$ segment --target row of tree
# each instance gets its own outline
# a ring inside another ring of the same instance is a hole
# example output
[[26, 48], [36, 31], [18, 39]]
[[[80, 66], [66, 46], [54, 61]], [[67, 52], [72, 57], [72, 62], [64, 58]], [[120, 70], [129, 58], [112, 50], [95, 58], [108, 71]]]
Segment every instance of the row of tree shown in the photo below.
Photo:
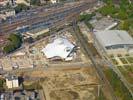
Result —
[[16, 13], [23, 12], [21, 11], [26, 11], [30, 9], [31, 8], [23, 3], [21, 3], [19, 4], [14, 8]]
[[93, 14], [83, 14], [79, 16], [79, 21], [89, 21], [94, 15], [95, 17], [95, 13], [91, 13]]

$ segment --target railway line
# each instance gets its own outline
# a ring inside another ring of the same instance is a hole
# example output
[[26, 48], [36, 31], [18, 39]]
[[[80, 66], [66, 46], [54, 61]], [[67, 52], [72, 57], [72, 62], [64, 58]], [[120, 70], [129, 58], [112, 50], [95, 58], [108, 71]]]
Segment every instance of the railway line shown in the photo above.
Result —
[[87, 44], [87, 41], [84, 37], [80, 32], [77, 25], [75, 19], [73, 22], [73, 26], [74, 34], [72, 35], [76, 35], [75, 36], [78, 40], [82, 48], [83, 49], [86, 56], [87, 57], [90, 59], [91, 59], [92, 63], [93, 64], [96, 71], [100, 79], [100, 81], [103, 87], [102, 88], [105, 92], [106, 90], [106, 94], [107, 100], [117, 100], [116, 96], [114, 95], [113, 90], [109, 82], [103, 72], [99, 64], [97, 64], [96, 60], [95, 62], [95, 57], [91, 54], [93, 54], [90, 48], [89, 44]]
[[4, 34], [3, 35], [7, 33], [10, 33], [16, 30], [18, 28], [16, 27], [21, 27], [27, 25], [31, 27], [35, 24], [38, 25], [36, 24], [44, 23], [48, 22], [50, 20], [51, 22], [59, 19], [63, 19], [61, 20], [66, 19], [64, 18], [76, 12], [78, 14], [82, 11], [86, 9], [87, 9], [88, 5], [91, 5], [96, 3], [98, 1], [96, 0], [85, 0], [87, 1], [78, 2], [70, 4], [65, 4], [65, 5], [58, 8], [54, 9], [53, 8], [48, 10], [48, 11], [43, 10], [39, 10], [35, 15], [31, 17], [31, 16], [22, 18], [19, 20], [15, 21], [15, 19], [10, 23], [5, 23], [7, 24], [0, 25], [0, 34]]

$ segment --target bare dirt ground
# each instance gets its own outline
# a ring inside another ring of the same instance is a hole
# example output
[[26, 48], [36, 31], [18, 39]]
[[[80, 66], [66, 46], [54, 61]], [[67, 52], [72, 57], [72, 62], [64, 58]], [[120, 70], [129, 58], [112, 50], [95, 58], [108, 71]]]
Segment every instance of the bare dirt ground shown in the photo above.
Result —
[[37, 71], [32, 72], [28, 73], [24, 73], [24, 76], [39, 77], [41, 77], [40, 84], [42, 85], [46, 99], [47, 100], [96, 100], [97, 98], [98, 92], [98, 88], [99, 82], [95, 72], [92, 67], [86, 67], [82, 68], [77, 68], [73, 69], [69, 68], [70, 69], [55, 70]]

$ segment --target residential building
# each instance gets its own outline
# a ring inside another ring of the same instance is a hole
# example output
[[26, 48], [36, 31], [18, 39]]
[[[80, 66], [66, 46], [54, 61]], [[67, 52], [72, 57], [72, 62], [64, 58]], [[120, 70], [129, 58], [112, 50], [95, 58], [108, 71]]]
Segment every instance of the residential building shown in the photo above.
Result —
[[15, 10], [11, 9], [7, 9], [0, 11], [0, 17], [1, 21], [4, 20], [5, 20], [9, 17], [15, 16]]
[[5, 13], [6, 17], [15, 16], [15, 10], [7, 10], [9, 11], [5, 11]]
[[9, 1], [10, 0], [0, 0], [0, 5], [5, 6]]
[[18, 77], [10, 75], [6, 77], [6, 86], [9, 88], [15, 88], [19, 87], [19, 84]]

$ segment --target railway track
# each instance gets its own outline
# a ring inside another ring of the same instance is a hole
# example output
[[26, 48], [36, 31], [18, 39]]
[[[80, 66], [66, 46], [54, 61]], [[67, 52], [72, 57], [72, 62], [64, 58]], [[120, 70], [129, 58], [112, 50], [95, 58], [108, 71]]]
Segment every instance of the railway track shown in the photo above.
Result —
[[83, 49], [86, 56], [87, 57], [90, 59], [91, 59], [92, 63], [93, 64], [96, 71], [99, 76], [101, 84], [102, 84], [104, 91], [106, 91], [106, 95], [108, 99], [106, 100], [117, 100], [116, 96], [115, 96], [112, 88], [110, 84], [102, 70], [99, 64], [97, 64], [96, 60], [95, 62], [95, 57], [91, 54], [93, 54], [86, 39], [84, 37], [80, 32], [78, 27], [76, 23], [76, 21], [74, 21], [73, 24], [73, 28], [75, 37], [77, 38], [80, 44], [82, 49]]
[[[97, 2], [97, 0], [87, 0], [83, 2], [77, 2], [73, 4], [67, 4], [62, 7], [60, 7], [56, 9], [52, 9], [48, 11], [40, 12], [39, 12], [35, 15], [31, 17], [26, 17], [15, 22], [5, 24], [1, 25], [0, 26], [0, 34], [2, 34], [11, 33], [11, 32], [16, 30], [17, 27], [21, 27], [26, 25], [33, 26], [31, 25], [35, 24], [42, 22], [45, 22], [49, 20], [51, 19], [49, 18], [55, 18], [53, 17], [57, 16], [61, 14], [65, 14], [64, 13], [66, 14], [63, 16], [68, 16], [73, 13], [75, 12], [80, 13], [83, 9], [84, 7], [85, 9], [87, 4], [92, 4]], [[77, 8], [77, 12], [76, 10]]]

